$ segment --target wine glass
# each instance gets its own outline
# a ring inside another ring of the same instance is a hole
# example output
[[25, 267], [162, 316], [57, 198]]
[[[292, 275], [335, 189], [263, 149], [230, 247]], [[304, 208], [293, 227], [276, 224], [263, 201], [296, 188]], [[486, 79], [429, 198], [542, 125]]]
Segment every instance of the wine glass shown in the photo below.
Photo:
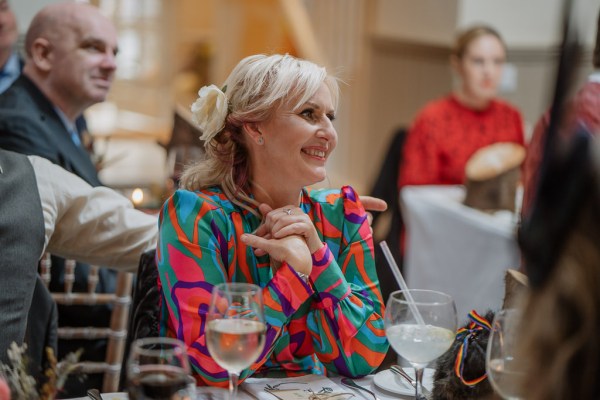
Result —
[[[456, 308], [452, 297], [444, 293], [431, 290], [410, 289], [396, 291], [391, 294], [386, 305], [385, 318], [385, 329], [387, 338], [394, 350], [414, 367], [417, 384], [415, 386], [415, 399], [425, 398], [422, 394], [422, 381], [424, 369], [428, 363], [436, 359], [449, 349], [454, 340], [457, 322]], [[415, 302], [411, 305], [411, 298]]]
[[185, 344], [179, 340], [173, 338], [159, 337], [152, 337], [137, 340], [133, 342], [127, 364], [127, 387], [129, 399], [136, 400], [185, 400], [194, 399], [195, 383], [190, 374], [190, 367], [186, 350]]
[[524, 366], [517, 353], [520, 333], [521, 313], [518, 309], [505, 309], [496, 313], [492, 324], [492, 328], [488, 342], [486, 354], [486, 367], [489, 380], [493, 388], [503, 399], [512, 400], [520, 399], [524, 397], [523, 390]]
[[264, 318], [262, 290], [258, 285], [244, 283], [224, 283], [214, 286], [207, 317], [206, 334], [206, 339], [208, 350], [218, 365], [227, 370], [229, 374], [229, 398], [232, 400], [236, 399], [239, 374], [254, 363], [260, 355], [265, 346], [266, 326]]

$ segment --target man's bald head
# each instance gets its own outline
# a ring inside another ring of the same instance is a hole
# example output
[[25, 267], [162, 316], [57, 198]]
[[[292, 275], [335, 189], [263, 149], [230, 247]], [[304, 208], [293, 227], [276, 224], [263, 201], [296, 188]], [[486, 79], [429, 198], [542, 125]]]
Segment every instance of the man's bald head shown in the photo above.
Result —
[[90, 20], [105, 19], [110, 25], [110, 21], [98, 10], [98, 8], [88, 4], [69, 2], [62, 2], [48, 5], [38, 12], [34, 17], [25, 36], [25, 48], [28, 56], [31, 56], [31, 49], [36, 39], [40, 38], [44, 38], [50, 41], [51, 43], [57, 40], [61, 40], [65, 38], [64, 33], [75, 31], [79, 33], [85, 26], [86, 22]]
[[91, 105], [105, 100], [111, 85], [116, 70], [117, 32], [111, 21], [94, 6], [82, 3], [67, 2], [48, 5], [35, 15], [26, 34], [25, 45], [28, 56], [22, 73], [33, 81], [55, 106], [59, 107], [67, 117], [73, 119]]

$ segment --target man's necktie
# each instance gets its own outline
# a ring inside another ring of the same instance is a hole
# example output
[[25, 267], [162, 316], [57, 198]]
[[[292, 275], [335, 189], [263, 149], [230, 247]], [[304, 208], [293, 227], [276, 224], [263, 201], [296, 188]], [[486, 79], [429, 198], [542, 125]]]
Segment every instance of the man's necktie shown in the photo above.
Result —
[[77, 147], [81, 147], [81, 141], [78, 133], [76, 129], [75, 128], [71, 128], [69, 131], [70, 134], [73, 142], [74, 142]]

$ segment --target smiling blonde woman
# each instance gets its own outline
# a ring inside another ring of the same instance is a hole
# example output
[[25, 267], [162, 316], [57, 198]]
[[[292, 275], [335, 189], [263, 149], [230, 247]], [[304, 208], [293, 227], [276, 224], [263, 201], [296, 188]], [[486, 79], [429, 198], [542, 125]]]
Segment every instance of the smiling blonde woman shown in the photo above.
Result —
[[287, 55], [254, 55], [241, 60], [221, 87], [211, 86], [200, 90], [199, 99], [192, 108], [199, 126], [205, 129], [202, 136], [207, 152], [207, 158], [182, 174], [182, 188], [165, 203], [160, 218], [160, 236], [157, 256], [163, 297], [161, 326], [163, 334], [177, 337], [186, 343], [196, 378], [200, 385], [227, 386], [227, 371], [217, 365], [207, 350], [205, 338], [206, 315], [213, 286], [223, 282], [247, 282], [259, 285], [263, 291], [267, 329], [265, 350], [252, 366], [241, 373], [240, 380], [257, 375], [294, 375], [331, 372], [353, 377], [369, 374], [381, 363], [388, 349], [382, 318], [384, 310], [373, 258], [373, 241], [365, 210], [354, 190], [347, 186], [337, 190], [312, 190], [307, 187], [326, 178], [326, 163], [337, 143], [338, 137], [333, 123], [338, 103], [338, 83], [321, 66]]

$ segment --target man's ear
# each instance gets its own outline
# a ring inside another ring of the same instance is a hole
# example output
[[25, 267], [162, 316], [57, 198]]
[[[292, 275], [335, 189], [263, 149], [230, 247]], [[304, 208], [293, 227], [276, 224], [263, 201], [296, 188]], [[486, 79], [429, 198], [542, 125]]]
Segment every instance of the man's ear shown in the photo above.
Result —
[[43, 38], [36, 38], [33, 43], [30, 50], [31, 54], [31, 58], [37, 69], [47, 72], [52, 69], [52, 54], [51, 56], [52, 47], [51, 43], [47, 39]]
[[263, 140], [262, 133], [259, 126], [259, 123], [255, 122], [247, 122], [242, 125], [243, 129], [244, 132], [249, 136], [252, 141], [258, 144], [263, 144]]

